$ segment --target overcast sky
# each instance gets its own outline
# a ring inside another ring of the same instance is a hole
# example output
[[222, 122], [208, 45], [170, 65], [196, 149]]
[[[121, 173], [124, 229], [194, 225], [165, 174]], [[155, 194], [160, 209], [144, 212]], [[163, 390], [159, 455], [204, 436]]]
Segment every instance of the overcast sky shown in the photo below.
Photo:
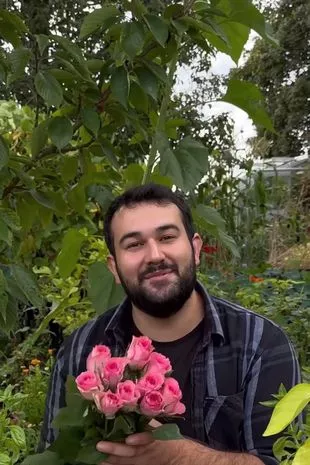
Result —
[[[250, 137], [254, 136], [256, 132], [251, 120], [245, 112], [235, 106], [222, 102], [216, 102], [211, 104], [211, 110], [208, 105], [206, 105], [204, 111], [206, 118], [213, 114], [219, 114], [225, 112], [229, 112], [235, 123], [234, 133], [236, 146], [239, 149], [246, 149], [246, 140]], [[236, 66], [232, 59], [226, 54], [219, 52], [213, 60], [212, 66], [210, 70], [210, 73], [221, 75], [228, 75], [231, 69]], [[189, 71], [185, 69], [180, 69], [178, 83], [176, 87], [176, 91], [190, 92], [193, 86], [190, 76]], [[256, 34], [252, 33], [246, 46], [247, 51], [252, 48]], [[242, 56], [239, 63], [243, 61]]]

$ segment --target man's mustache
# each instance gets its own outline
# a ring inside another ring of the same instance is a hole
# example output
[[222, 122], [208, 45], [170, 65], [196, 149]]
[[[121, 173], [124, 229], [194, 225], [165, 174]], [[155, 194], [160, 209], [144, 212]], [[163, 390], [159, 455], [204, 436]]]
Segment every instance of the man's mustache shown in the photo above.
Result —
[[160, 271], [167, 271], [174, 272], [178, 274], [178, 269], [177, 265], [168, 264], [164, 263], [160, 263], [162, 264], [154, 265], [149, 265], [147, 269], [142, 272], [139, 276], [139, 281], [142, 281], [147, 275]]

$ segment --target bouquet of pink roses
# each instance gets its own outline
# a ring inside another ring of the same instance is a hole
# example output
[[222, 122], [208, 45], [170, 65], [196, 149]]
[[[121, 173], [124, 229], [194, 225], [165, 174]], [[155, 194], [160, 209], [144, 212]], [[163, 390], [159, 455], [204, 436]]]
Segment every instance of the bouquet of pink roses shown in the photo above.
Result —
[[[52, 425], [60, 430], [57, 439], [44, 453], [31, 456], [24, 461], [23, 465], [96, 465], [105, 459], [104, 455], [96, 450], [96, 445], [100, 440], [117, 441], [122, 441], [130, 434], [146, 431], [151, 420], [181, 415], [185, 412], [185, 405], [181, 403], [182, 393], [177, 381], [171, 376], [172, 368], [168, 358], [159, 353], [155, 352], [150, 339], [144, 336], [134, 337], [124, 357], [113, 357], [108, 347], [104, 345], [96, 345], [87, 358], [86, 371], [80, 374], [76, 379], [69, 377], [66, 384], [66, 406], [60, 410]], [[182, 438], [176, 425], [170, 423], [161, 426], [152, 432], [155, 437], [162, 440]]]

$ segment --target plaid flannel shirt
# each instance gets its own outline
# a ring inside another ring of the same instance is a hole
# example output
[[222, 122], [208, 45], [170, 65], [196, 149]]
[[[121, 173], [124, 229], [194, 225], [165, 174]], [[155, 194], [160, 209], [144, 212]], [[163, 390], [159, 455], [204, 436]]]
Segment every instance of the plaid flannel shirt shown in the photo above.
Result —
[[[272, 446], [276, 437], [262, 437], [271, 415], [271, 410], [259, 403], [271, 399], [272, 394], [277, 393], [281, 382], [288, 389], [300, 382], [300, 372], [298, 362], [292, 345], [282, 330], [271, 321], [240, 306], [219, 298], [211, 297], [201, 284], [197, 282], [197, 289], [203, 297], [205, 305], [205, 327], [204, 334], [192, 363], [191, 376], [193, 399], [191, 410], [195, 439], [221, 451], [247, 452], [256, 455], [267, 465], [274, 465], [278, 463], [272, 452]], [[52, 426], [52, 422], [59, 408], [65, 406], [65, 383], [67, 375], [76, 376], [86, 369], [86, 359], [95, 344], [107, 344], [115, 357], [123, 355], [131, 338], [131, 305], [127, 298], [121, 304], [86, 324], [77, 330], [67, 339], [59, 350], [51, 378], [39, 448], [42, 450], [54, 441], [57, 433]]]

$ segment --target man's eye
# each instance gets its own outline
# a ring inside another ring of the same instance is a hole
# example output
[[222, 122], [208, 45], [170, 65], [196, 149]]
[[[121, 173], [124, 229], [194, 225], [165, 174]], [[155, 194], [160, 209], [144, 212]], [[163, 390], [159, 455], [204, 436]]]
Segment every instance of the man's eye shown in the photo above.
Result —
[[143, 245], [141, 242], [136, 242], [128, 244], [126, 248], [129, 249], [137, 248]]
[[164, 242], [171, 240], [172, 240], [176, 237], [172, 235], [166, 235], [162, 237], [161, 240], [162, 241], [166, 241]]

